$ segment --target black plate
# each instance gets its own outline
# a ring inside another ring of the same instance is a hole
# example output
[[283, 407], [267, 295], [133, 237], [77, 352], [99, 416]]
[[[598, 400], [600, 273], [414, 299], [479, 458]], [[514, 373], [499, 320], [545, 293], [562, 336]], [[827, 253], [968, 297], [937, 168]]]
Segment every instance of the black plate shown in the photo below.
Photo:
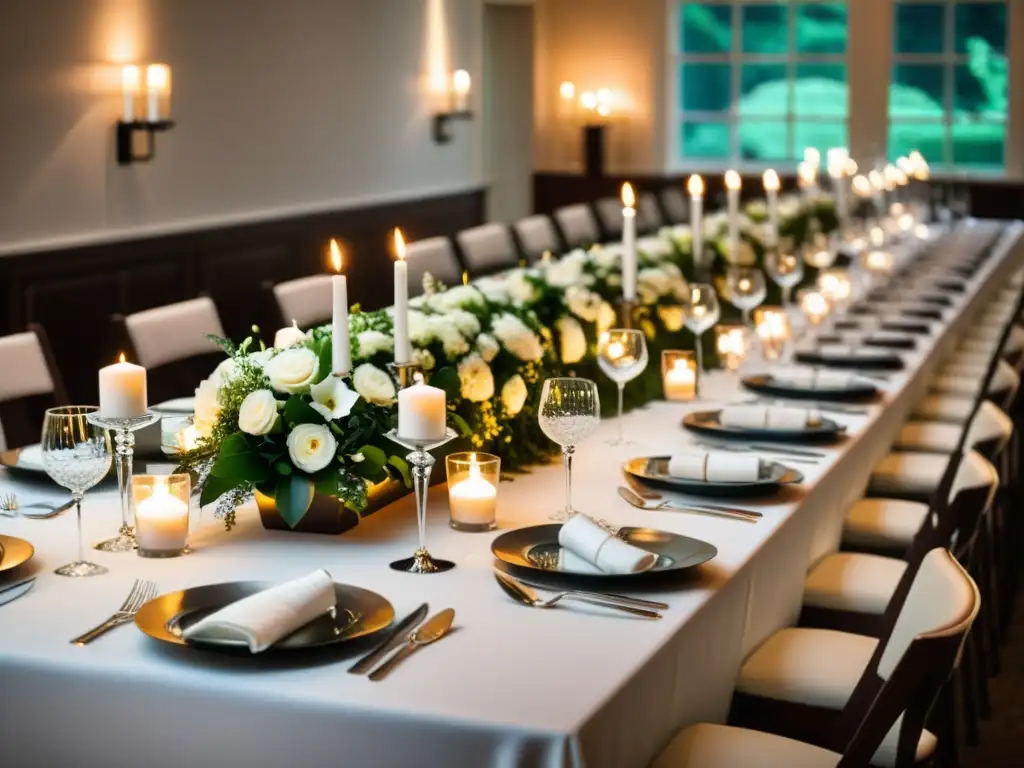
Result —
[[877, 396], [877, 388], [869, 382], [854, 382], [852, 386], [844, 389], [828, 388], [816, 388], [812, 389], [798, 388], [785, 384], [775, 382], [771, 375], [752, 375], [741, 378], [741, 383], [748, 389], [757, 393], [779, 398], [839, 401], [860, 401]]
[[[910, 351], [915, 350], [917, 345], [915, 339], [909, 337], [901, 338], [893, 338], [889, 339], [869, 336], [868, 338], [858, 339], [855, 343], [868, 347], [887, 349], [896, 349]], [[828, 335], [816, 337], [818, 342], [824, 344], [842, 344], [847, 341], [843, 336]]]
[[758, 480], [747, 482], [712, 482], [677, 478], [668, 474], [669, 456], [636, 457], [628, 461], [623, 470], [629, 475], [652, 487], [694, 495], [713, 497], [747, 497], [764, 496], [774, 494], [781, 485], [798, 484], [804, 480], [804, 475], [797, 470], [775, 461], [761, 458], [761, 475]]
[[804, 364], [835, 368], [884, 371], [892, 371], [901, 370], [905, 367], [902, 359], [896, 355], [882, 355], [868, 359], [851, 357], [825, 357], [815, 352], [797, 352], [796, 361]]
[[810, 441], [819, 442], [835, 440], [845, 429], [845, 427], [828, 418], [822, 417], [818, 425], [807, 427], [803, 430], [789, 430], [769, 428], [742, 428], [722, 426], [720, 422], [720, 410], [712, 411], [693, 411], [684, 416], [683, 425], [690, 430], [720, 438], [742, 438], [756, 440], [787, 441]]
[[704, 541], [651, 528], [627, 527], [619, 529], [619, 536], [627, 542], [657, 555], [657, 561], [651, 570], [634, 574], [585, 573], [558, 569], [560, 546], [557, 539], [562, 524], [545, 524], [508, 531], [492, 541], [491, 550], [497, 559], [512, 566], [548, 574], [559, 574], [584, 579], [602, 580], [615, 579], [640, 579], [653, 575], [693, 568], [717, 556], [717, 548]]

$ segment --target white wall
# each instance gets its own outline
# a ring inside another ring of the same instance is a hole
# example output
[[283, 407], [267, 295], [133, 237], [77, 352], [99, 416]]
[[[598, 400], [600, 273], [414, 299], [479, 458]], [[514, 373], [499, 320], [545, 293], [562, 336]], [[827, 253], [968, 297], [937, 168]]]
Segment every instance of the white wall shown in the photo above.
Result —
[[[480, 84], [482, 0], [4, 0], [0, 5], [0, 253], [80, 243], [358, 205], [362, 203], [460, 191], [482, 183], [481, 121], [458, 122], [453, 143], [437, 146], [430, 137], [430, 117], [438, 100], [427, 89], [429, 69], [467, 68]], [[120, 113], [119, 62], [163, 61], [172, 67], [173, 84], [172, 116], [178, 127], [157, 137], [157, 156], [152, 163], [119, 168], [113, 157], [113, 125]]]

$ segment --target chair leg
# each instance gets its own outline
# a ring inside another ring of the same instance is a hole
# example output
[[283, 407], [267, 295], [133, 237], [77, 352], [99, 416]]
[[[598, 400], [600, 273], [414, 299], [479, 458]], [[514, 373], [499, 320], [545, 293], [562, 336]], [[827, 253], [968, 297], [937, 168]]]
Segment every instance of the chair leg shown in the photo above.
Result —
[[939, 737], [933, 765], [937, 768], [956, 768], [958, 764], [958, 755], [959, 751], [956, 710], [956, 689], [957, 678], [962, 677], [956, 671], [942, 688], [937, 699], [934, 716], [935, 725], [930, 727]]
[[982, 609], [985, 640], [984, 668], [989, 676], [997, 676], [1001, 670], [1001, 660], [1000, 639], [1002, 634], [998, 618], [999, 596], [995, 571], [995, 536], [993, 516], [991, 510], [982, 521], [982, 542], [981, 575], [986, 585], [982, 588], [986, 605]]
[[964, 734], [966, 743], [970, 746], [977, 746], [980, 742], [979, 721], [977, 695], [977, 680], [978, 676], [976, 668], [976, 640], [974, 631], [970, 631], [966, 639], [967, 646], [964, 650], [961, 662], [960, 673], [961, 689], [963, 704]]

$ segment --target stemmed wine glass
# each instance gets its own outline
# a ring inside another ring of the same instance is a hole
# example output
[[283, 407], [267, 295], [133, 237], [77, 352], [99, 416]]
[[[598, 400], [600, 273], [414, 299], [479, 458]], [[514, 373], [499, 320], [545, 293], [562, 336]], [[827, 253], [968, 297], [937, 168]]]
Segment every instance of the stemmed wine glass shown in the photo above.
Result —
[[782, 291], [782, 307], [788, 307], [791, 303], [792, 289], [802, 281], [804, 274], [804, 264], [802, 258], [794, 252], [777, 249], [771, 249], [765, 255], [765, 269], [769, 276]]
[[562, 447], [566, 489], [564, 510], [551, 515], [550, 519], [563, 522], [572, 517], [571, 484], [572, 458], [576, 445], [592, 435], [600, 423], [600, 406], [597, 385], [593, 380], [579, 378], [549, 378], [543, 384], [538, 415], [539, 426], [547, 437]]
[[684, 313], [684, 323], [687, 328], [696, 335], [696, 355], [698, 370], [698, 387], [702, 386], [704, 370], [703, 361], [702, 334], [714, 326], [720, 318], [720, 308], [716, 293], [712, 285], [705, 283], [692, 283], [687, 286], [685, 298], [682, 302]]
[[598, 343], [598, 364], [602, 371], [618, 385], [618, 437], [608, 442], [613, 445], [627, 444], [623, 432], [623, 394], [626, 383], [634, 379], [644, 371], [648, 363], [648, 353], [644, 336], [640, 330], [624, 329], [612, 329], [602, 334]]
[[55, 569], [58, 576], [83, 577], [106, 573], [107, 569], [99, 565], [86, 561], [83, 554], [81, 504], [85, 491], [94, 486], [108, 474], [113, 459], [109, 435], [105, 430], [88, 422], [87, 416], [99, 409], [95, 406], [67, 406], [49, 409], [45, 413], [42, 434], [42, 449], [45, 471], [56, 483], [70, 490], [77, 507], [78, 525], [78, 560]]
[[733, 305], [742, 310], [744, 325], [749, 326], [751, 321], [751, 312], [765, 300], [767, 293], [767, 289], [763, 273], [758, 268], [733, 266], [728, 268], [726, 275], [726, 282], [729, 293], [729, 300]]

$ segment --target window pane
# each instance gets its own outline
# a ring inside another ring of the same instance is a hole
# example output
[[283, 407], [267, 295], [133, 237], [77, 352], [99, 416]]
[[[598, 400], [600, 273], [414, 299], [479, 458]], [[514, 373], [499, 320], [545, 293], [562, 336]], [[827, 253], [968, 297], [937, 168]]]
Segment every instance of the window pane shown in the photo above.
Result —
[[842, 54], [846, 52], [847, 30], [847, 9], [844, 3], [815, 2], [795, 5], [796, 52], [804, 53]]
[[789, 85], [786, 64], [742, 64], [741, 69], [741, 90], [740, 113], [747, 115], [785, 116], [789, 111]]
[[789, 127], [787, 121], [781, 120], [745, 120], [740, 121], [739, 130], [740, 152], [742, 159], [756, 161], [769, 161], [786, 160], [790, 158], [788, 134]]
[[682, 125], [681, 147], [683, 156], [689, 158], [727, 159], [731, 156], [730, 147], [730, 124], [725, 121], [716, 122], [684, 121]]
[[680, 16], [680, 50], [689, 53], [728, 53], [732, 47], [732, 10], [730, 4], [692, 3], [688, 2], [683, 4]]
[[744, 53], [783, 54], [788, 51], [788, 31], [787, 6], [778, 3], [766, 4], [742, 5], [742, 49]]
[[948, 164], [949, 160], [945, 156], [945, 124], [940, 122], [924, 123], [891, 123], [889, 128], [888, 149], [888, 157], [894, 161], [901, 156], [907, 156], [911, 151], [916, 150], [922, 153], [929, 162], [937, 164]]
[[730, 64], [703, 64], [687, 63], [682, 65], [680, 80], [680, 103], [684, 111], [707, 111], [724, 112], [730, 109], [732, 102], [732, 68]]
[[847, 103], [846, 64], [821, 64], [803, 63], [797, 65], [794, 85], [795, 103], [795, 111], [798, 116], [833, 116], [838, 117], [847, 115]]
[[890, 84], [889, 103], [889, 118], [941, 118], [944, 113], [944, 67], [940, 65], [896, 65], [893, 69], [893, 76]]
[[902, 3], [895, 6], [894, 36], [894, 52], [899, 53], [942, 53], [944, 46], [944, 28], [945, 5], [940, 3]]
[[795, 150], [797, 155], [802, 156], [804, 147], [816, 147], [821, 153], [822, 159], [826, 157], [828, 148], [848, 146], [846, 122], [820, 121], [797, 121], [795, 125]]
[[970, 65], [955, 67], [954, 92], [954, 110], [958, 113], [962, 112], [993, 119], [1005, 120], [1007, 111], [1007, 101], [1008, 97], [1006, 73], [1005, 69], [997, 77], [988, 72], [979, 72], [976, 66]]
[[1002, 170], [1004, 165], [1005, 123], [995, 123], [965, 122], [951, 125], [953, 152], [953, 162], [958, 166], [969, 166], [977, 169]]
[[955, 11], [955, 25], [954, 29], [956, 52], [970, 54], [980, 50], [987, 52], [991, 49], [1002, 54], [1006, 49], [1007, 27], [1007, 5], [1004, 1], [996, 3], [957, 3]]

